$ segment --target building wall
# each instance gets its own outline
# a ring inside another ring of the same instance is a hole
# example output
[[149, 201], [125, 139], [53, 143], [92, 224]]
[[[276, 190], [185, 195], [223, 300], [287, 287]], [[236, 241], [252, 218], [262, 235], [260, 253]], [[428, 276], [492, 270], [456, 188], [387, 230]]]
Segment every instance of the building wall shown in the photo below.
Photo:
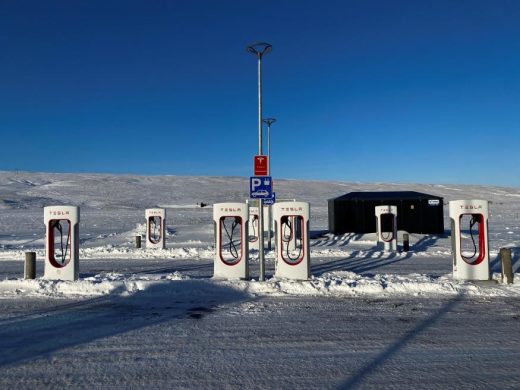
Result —
[[438, 205], [429, 205], [429, 199], [421, 198], [408, 198], [399, 200], [393, 199], [370, 199], [366, 200], [358, 199], [332, 199], [328, 201], [329, 215], [329, 229], [333, 234], [354, 233], [370, 233], [375, 232], [376, 228], [375, 211], [375, 206], [382, 205], [395, 205], [398, 209], [398, 230], [403, 230], [411, 233], [434, 234], [444, 234], [443, 203], [442, 198], [432, 197], [432, 200], [438, 201]]

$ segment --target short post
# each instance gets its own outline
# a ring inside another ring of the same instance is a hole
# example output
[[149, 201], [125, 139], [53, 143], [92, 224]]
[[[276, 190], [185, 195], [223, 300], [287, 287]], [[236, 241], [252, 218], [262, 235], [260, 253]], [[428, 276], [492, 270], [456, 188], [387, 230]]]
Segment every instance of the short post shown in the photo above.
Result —
[[135, 236], [135, 248], [141, 248], [141, 236], [139, 235], [137, 236]]
[[24, 276], [25, 279], [35, 279], [36, 277], [36, 253], [34, 252], [25, 252]]
[[409, 235], [408, 233], [404, 233], [403, 236], [403, 250], [404, 252], [408, 252], [409, 250]]
[[512, 268], [512, 256], [510, 248], [500, 248], [501, 268], [502, 268], [501, 275], [502, 283], [513, 284], [513, 280], [514, 276]]

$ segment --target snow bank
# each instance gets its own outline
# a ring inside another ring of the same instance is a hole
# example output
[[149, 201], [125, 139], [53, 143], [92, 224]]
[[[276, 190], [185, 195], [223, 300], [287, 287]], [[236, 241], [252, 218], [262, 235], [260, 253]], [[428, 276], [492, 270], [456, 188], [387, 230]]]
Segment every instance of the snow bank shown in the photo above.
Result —
[[[327, 274], [320, 277], [313, 277], [308, 281], [278, 280], [274, 278], [263, 283], [242, 281], [238, 282], [227, 282], [229, 287], [239, 288], [251, 294], [258, 295], [293, 295], [345, 297], [370, 296], [388, 297], [397, 296], [404, 296], [429, 297], [437, 295], [455, 295], [462, 294], [472, 296], [484, 296], [488, 297], [499, 296], [520, 296], [520, 284], [509, 285], [495, 284], [482, 284], [455, 280], [449, 275], [437, 278], [421, 274], [401, 275], [387, 274], [368, 276], [346, 271], [340, 271]], [[501, 274], [495, 274], [494, 279], [498, 280]]]
[[159, 249], [150, 250], [142, 249], [137, 249], [125, 247], [115, 247], [111, 245], [100, 247], [80, 249], [80, 258], [91, 259], [102, 259], [106, 258], [110, 259], [117, 258], [126, 258], [145, 259], [149, 258], [170, 259], [181, 258], [179, 259], [199, 258], [206, 259], [213, 258], [214, 254], [213, 248], [209, 247], [205, 249], [190, 247]]
[[[406, 296], [411, 297], [425, 297], [455, 295], [494, 297], [520, 297], [520, 284], [508, 285], [486, 283], [484, 284], [453, 280], [449, 275], [437, 278], [422, 274], [399, 275], [386, 274], [367, 276], [345, 271], [328, 273], [320, 277], [313, 277], [308, 281], [298, 281], [273, 278], [265, 282], [236, 280], [197, 279], [197, 282], [225, 286], [234, 290], [241, 294], [245, 293], [254, 296], [314, 296], [347, 297], [373, 296], [384, 297]], [[175, 273], [143, 276], [112, 273], [85, 278], [75, 282], [60, 281], [7, 279], [0, 282], [0, 299], [19, 296], [78, 297], [87, 297], [114, 294], [130, 295], [138, 291], [143, 291], [158, 284], [181, 283], [191, 278], [176, 271]], [[197, 295], [197, 290], [183, 292], [189, 295]], [[191, 283], [185, 285], [186, 289], [193, 288]], [[498, 280], [500, 274], [495, 274], [494, 278]], [[520, 280], [520, 274], [516, 274], [516, 279]], [[183, 289], [181, 284], [177, 289]]]
[[175, 280], [183, 280], [190, 279], [176, 272], [174, 273], [151, 277], [112, 273], [84, 278], [74, 282], [68, 281], [59, 281], [40, 279], [31, 280], [15, 279], [7, 279], [0, 282], [0, 298], [6, 298], [19, 296], [50, 297], [58, 298], [73, 297], [85, 297], [100, 296], [115, 293], [125, 295], [144, 290], [155, 284]]
[[[211, 247], [204, 248], [186, 247], [148, 250], [144, 249], [138, 249], [127, 247], [118, 247], [111, 245], [88, 248], [80, 248], [79, 258], [81, 259], [149, 259], [191, 259], [195, 258], [200, 259], [212, 259], [214, 256], [214, 249]], [[21, 250], [5, 250], [0, 252], [0, 261], [24, 260], [25, 256], [25, 251]], [[37, 249], [36, 252], [37, 259], [43, 259], [45, 256], [45, 251], [42, 249]]]
[[[121, 259], [119, 258], [131, 259], [213, 259], [214, 255], [214, 247], [210, 245], [204, 248], [185, 246], [175, 248], [157, 249], [151, 250], [120, 246], [108, 244], [103, 246], [80, 248], [80, 259]], [[348, 250], [336, 248], [311, 248], [311, 258], [318, 258], [322, 257], [331, 258], [351, 258], [378, 259], [389, 255], [381, 250], [374, 249], [364, 250]], [[25, 257], [25, 250], [6, 250], [0, 251], [0, 261], [5, 260], [23, 260]], [[451, 257], [451, 250], [440, 250], [431, 250], [428, 252], [420, 252], [421, 257]], [[400, 259], [417, 256], [419, 253], [411, 251], [392, 254], [392, 258]], [[43, 259], [45, 255], [44, 249], [35, 249], [36, 254], [38, 259]], [[271, 259], [275, 257], [273, 252], [267, 252], [264, 257]], [[252, 250], [251, 255], [252, 260], [256, 259], [258, 252]], [[490, 251], [491, 256], [496, 256], [498, 251]], [[202, 242], [198, 241], [194, 244], [199, 244]]]

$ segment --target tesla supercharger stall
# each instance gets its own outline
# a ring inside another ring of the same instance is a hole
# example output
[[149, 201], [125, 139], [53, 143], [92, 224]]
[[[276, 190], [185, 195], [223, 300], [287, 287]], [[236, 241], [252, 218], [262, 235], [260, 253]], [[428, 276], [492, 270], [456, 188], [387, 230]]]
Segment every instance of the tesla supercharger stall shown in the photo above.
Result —
[[145, 209], [146, 227], [146, 249], [165, 249], [166, 245], [165, 238], [165, 225], [166, 213], [165, 209], [157, 208], [152, 209]]
[[[299, 234], [292, 234], [291, 237], [287, 237], [288, 242], [287, 244], [290, 251], [296, 250], [296, 246], [297, 242], [296, 238]], [[293, 216], [288, 218], [290, 219], [288, 221], [290, 226], [291, 224], [294, 226], [298, 229], [300, 225], [296, 222], [296, 218], [297, 217]], [[297, 201], [294, 199], [285, 199], [283, 200], [279, 200], [279, 202], [291, 202], [293, 203]]]
[[259, 236], [259, 214], [257, 206], [249, 206], [248, 232], [249, 249], [254, 250], [259, 250], [259, 241], [260, 243]]
[[[249, 208], [248, 233], [249, 233], [249, 249], [259, 251], [259, 219], [258, 206], [251, 206], [248, 199], [246, 202], [248, 204]], [[264, 245], [265, 245], [267, 229], [268, 229], [268, 224], [269, 214], [267, 206], [263, 206], [264, 230]]]
[[451, 221], [452, 256], [453, 262], [453, 278], [463, 280], [491, 280], [491, 275], [489, 261], [488, 228], [488, 201], [484, 200], [457, 200], [449, 202], [449, 214]]
[[71, 206], [49, 206], [44, 208], [44, 224], [46, 225], [44, 279], [74, 281], [79, 278], [79, 228], [80, 214], [79, 207]]
[[[251, 200], [245, 200], [249, 205], [249, 249], [259, 251], [259, 240], [258, 217], [258, 206], [251, 206]], [[268, 228], [269, 212], [268, 206], [264, 206], [264, 241], [266, 241], [266, 233]], [[271, 230], [274, 236], [274, 218], [271, 212]], [[295, 249], [295, 241], [291, 240], [289, 243], [290, 249]], [[295, 202], [295, 199], [282, 199], [284, 200], [279, 200], [279, 202]]]
[[375, 207], [376, 225], [376, 230], [378, 243], [382, 241], [385, 252], [397, 251], [397, 206], [384, 205]]
[[249, 206], [245, 203], [218, 203], [213, 205], [213, 215], [215, 239], [214, 278], [225, 278], [229, 279], [236, 278], [247, 279], [249, 275], [248, 223], [249, 213]]
[[[286, 218], [284, 218], [284, 222], [282, 234], [283, 242], [286, 247], [285, 249], [289, 251], [295, 251], [297, 248], [298, 242], [300, 235], [300, 225], [301, 225], [297, 219], [297, 216], [289, 216]], [[276, 219], [275, 222], [276, 225]]]
[[310, 204], [306, 202], [278, 202], [273, 205], [273, 215], [275, 223], [276, 266], [275, 275], [277, 277], [301, 280], [306, 280], [310, 278], [310, 251], [309, 234]]

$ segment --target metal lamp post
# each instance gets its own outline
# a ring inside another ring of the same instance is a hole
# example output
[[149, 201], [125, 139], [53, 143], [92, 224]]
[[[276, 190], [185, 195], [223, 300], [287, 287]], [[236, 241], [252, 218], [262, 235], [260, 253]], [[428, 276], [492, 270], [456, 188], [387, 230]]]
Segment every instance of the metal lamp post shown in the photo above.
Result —
[[[257, 57], [258, 61], [258, 154], [262, 156], [262, 80], [261, 71], [262, 57], [272, 50], [272, 45], [264, 42], [259, 42], [247, 46], [246, 50]], [[260, 273], [259, 280], [264, 282], [265, 276], [264, 240], [263, 237], [264, 226], [263, 215], [263, 200], [258, 198], [259, 216], [258, 220], [259, 226], [259, 253]]]
[[266, 118], [262, 120], [264, 121], [263, 122], [267, 124], [268, 128], [268, 140], [267, 147], [268, 163], [268, 175], [271, 176], [271, 171], [270, 167], [271, 163], [270, 156], [270, 129], [272, 124], [276, 122], [276, 119], [274, 118]]
[[[273, 176], [271, 175], [271, 171], [270, 142], [270, 129], [272, 124], [276, 122], [276, 118], [266, 118], [262, 120], [266, 125], [267, 123], [268, 134], [267, 146], [268, 164], [268, 176]], [[272, 239], [271, 234], [271, 222], [272, 218], [271, 213], [272, 209], [270, 204], [268, 207], [268, 227], [267, 232], [268, 232], [267, 236], [268, 242], [268, 249], [270, 252], [271, 248], [271, 243]]]

